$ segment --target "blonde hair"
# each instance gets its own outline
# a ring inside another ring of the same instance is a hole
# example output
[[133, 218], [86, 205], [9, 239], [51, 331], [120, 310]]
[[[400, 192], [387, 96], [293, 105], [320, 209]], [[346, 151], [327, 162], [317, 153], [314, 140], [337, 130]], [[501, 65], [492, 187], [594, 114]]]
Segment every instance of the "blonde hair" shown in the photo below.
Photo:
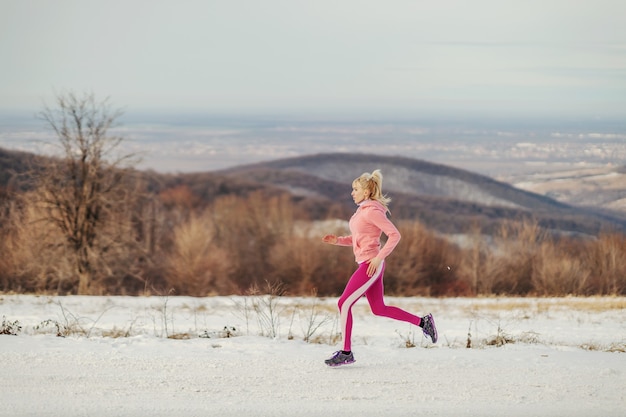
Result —
[[376, 169], [371, 173], [364, 173], [353, 181], [353, 184], [359, 183], [363, 189], [369, 191], [369, 198], [376, 201], [380, 202], [384, 207], [388, 209], [388, 205], [391, 200], [392, 199], [382, 194], [382, 183], [383, 177], [380, 169]]

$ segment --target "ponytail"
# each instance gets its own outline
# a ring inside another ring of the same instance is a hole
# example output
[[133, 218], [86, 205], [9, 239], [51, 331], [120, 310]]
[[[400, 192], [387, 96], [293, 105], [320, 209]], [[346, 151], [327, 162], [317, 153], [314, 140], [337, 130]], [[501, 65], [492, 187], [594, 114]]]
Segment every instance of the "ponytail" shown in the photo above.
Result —
[[369, 198], [376, 201], [380, 202], [388, 210], [388, 205], [391, 200], [392, 199], [382, 194], [382, 184], [383, 176], [379, 168], [370, 173], [363, 173], [361, 176], [354, 180], [354, 183], [358, 183], [361, 184], [362, 188], [369, 191]]

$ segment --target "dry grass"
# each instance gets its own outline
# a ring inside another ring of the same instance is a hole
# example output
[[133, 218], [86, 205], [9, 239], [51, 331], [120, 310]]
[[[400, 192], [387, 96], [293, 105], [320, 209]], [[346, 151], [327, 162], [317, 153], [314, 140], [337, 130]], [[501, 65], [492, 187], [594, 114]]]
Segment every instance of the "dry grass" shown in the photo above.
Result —
[[579, 348], [590, 351], [608, 352], [617, 353], [626, 353], [626, 343], [612, 343], [606, 346], [597, 344], [582, 344]]
[[114, 326], [112, 329], [104, 330], [101, 333], [102, 337], [109, 338], [125, 338], [130, 336], [130, 330], [128, 329], [121, 329]]
[[548, 298], [518, 298], [496, 297], [487, 297], [480, 299], [468, 307], [468, 311], [475, 312], [487, 312], [491, 313], [517, 311], [521, 311], [543, 313], [551, 311], [564, 310], [574, 310], [595, 313], [626, 309], [626, 297], [611, 296], [609, 297], [570, 297]]
[[558, 303], [546, 303], [546, 305], [562, 309], [572, 309], [580, 311], [585, 311], [595, 313], [605, 312], [615, 310], [622, 310], [626, 309], [626, 297], [619, 297], [589, 297], [581, 298], [567, 297], [559, 299]]

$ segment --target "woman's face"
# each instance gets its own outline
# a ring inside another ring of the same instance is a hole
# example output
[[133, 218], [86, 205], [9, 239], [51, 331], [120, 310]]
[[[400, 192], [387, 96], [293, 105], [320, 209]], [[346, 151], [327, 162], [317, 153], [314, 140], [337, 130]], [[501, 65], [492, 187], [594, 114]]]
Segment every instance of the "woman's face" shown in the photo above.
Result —
[[352, 191], [351, 195], [355, 203], [355, 204], [359, 204], [365, 200], [369, 199], [369, 191], [368, 191], [362, 187], [362, 185], [358, 182], [354, 182], [353, 184]]

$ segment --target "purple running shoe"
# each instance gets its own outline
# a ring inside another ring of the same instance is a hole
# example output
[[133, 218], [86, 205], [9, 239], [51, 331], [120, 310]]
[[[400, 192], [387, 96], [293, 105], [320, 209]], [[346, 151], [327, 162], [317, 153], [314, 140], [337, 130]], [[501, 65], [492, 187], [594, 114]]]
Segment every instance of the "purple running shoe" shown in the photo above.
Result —
[[423, 329], [423, 333], [427, 336], [429, 336], [432, 342], [432, 343], [436, 343], [438, 339], [437, 329], [436, 328], [434, 320], [431, 313], [428, 314], [421, 319], [424, 321]]
[[329, 366], [334, 367], [351, 364], [355, 362], [354, 356], [351, 351], [349, 354], [345, 354], [341, 351], [338, 351], [333, 354], [331, 358], [325, 360], [325, 364]]

